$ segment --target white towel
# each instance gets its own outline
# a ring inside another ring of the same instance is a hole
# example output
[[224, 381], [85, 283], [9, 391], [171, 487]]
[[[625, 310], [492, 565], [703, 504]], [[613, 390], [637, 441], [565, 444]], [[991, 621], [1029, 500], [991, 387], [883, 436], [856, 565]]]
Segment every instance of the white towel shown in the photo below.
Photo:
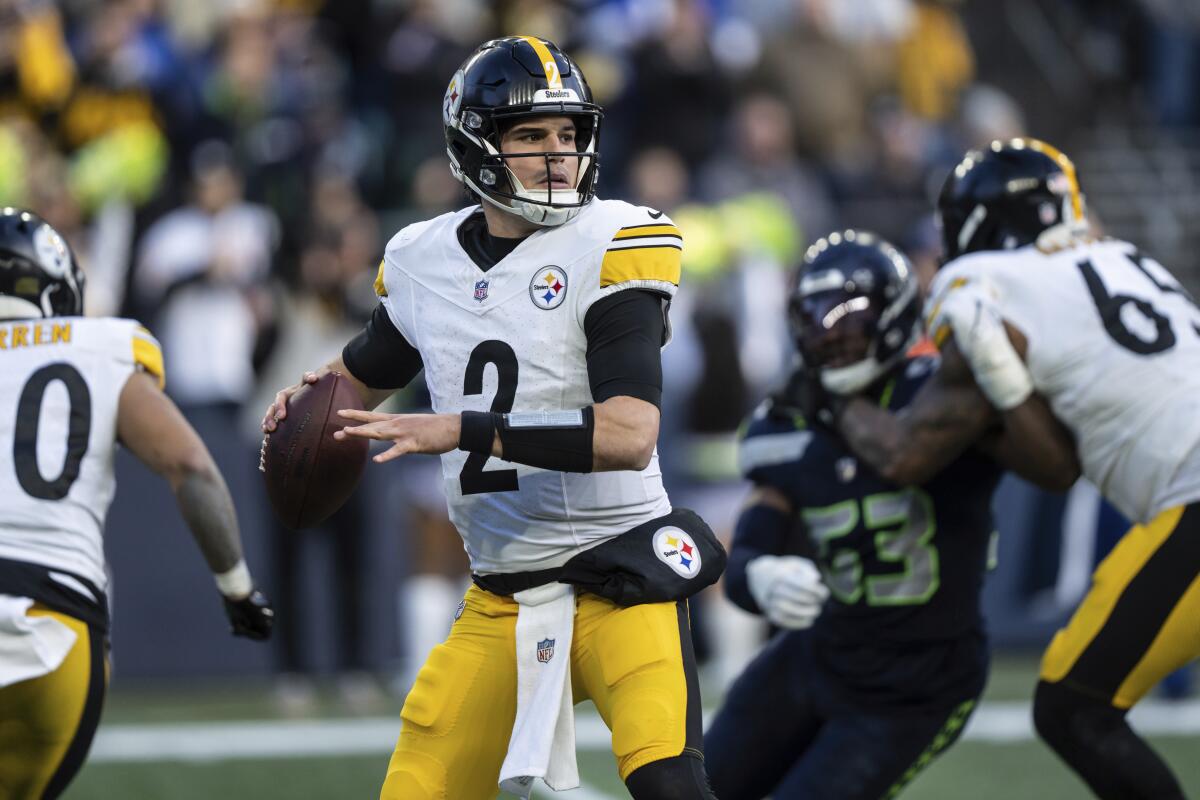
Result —
[[27, 616], [27, 612], [34, 602], [31, 598], [0, 595], [0, 687], [49, 674], [58, 668], [75, 643], [76, 635], [69, 627], [50, 616]]
[[540, 778], [555, 792], [580, 786], [576, 760], [572, 689], [570, 675], [570, 659], [575, 610], [574, 588], [567, 584], [553, 583], [519, 592], [513, 596], [519, 605], [516, 627], [517, 679], [517, 711], [507, 754], [500, 772], [499, 789], [528, 800], [535, 779]]

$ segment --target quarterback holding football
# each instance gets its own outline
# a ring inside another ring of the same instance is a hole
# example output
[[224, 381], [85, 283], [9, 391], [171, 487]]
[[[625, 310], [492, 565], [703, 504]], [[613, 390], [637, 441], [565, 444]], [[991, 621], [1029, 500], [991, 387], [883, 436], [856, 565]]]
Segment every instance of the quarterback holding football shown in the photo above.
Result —
[[[403, 228], [388, 243], [375, 285], [380, 302], [367, 325], [335, 361], [278, 394], [262, 425], [270, 433], [286, 415], [290, 394], [331, 370], [352, 380], [367, 410], [346, 410], [339, 438], [364, 437], [390, 443], [377, 462], [412, 453], [439, 454], [450, 515], [464, 542], [475, 577], [445, 642], [431, 652], [403, 706], [401, 731], [380, 796], [398, 800], [492, 798], [499, 788], [527, 797], [536, 778], [559, 790], [578, 785], [571, 711], [574, 702], [591, 698], [609, 729], [620, 775], [634, 798], [711, 798], [703, 766], [700, 702], [685, 598], [720, 575], [725, 553], [696, 514], [672, 507], [663, 488], [656, 450], [662, 383], [660, 351], [671, 336], [666, 314], [680, 278], [682, 237], [670, 219], [657, 210], [596, 197], [602, 115], [578, 66], [551, 42], [523, 35], [484, 42], [450, 79], [442, 111], [450, 168], [472, 196], [472, 206]], [[435, 413], [391, 415], [371, 411], [423, 369]]]

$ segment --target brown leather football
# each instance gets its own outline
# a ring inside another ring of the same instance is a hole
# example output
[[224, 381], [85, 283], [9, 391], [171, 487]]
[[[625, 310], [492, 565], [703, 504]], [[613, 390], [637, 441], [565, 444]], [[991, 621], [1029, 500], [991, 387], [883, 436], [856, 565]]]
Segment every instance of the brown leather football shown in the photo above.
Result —
[[305, 385], [290, 398], [286, 416], [272, 433], [265, 435], [260, 453], [260, 469], [264, 474], [267, 492], [273, 509], [284, 525], [293, 530], [315, 526], [339, 509], [354, 491], [364, 469], [368, 454], [368, 440], [351, 437], [338, 442], [332, 434], [347, 423], [337, 415], [340, 409], [362, 409], [362, 402], [352, 384], [338, 372], [323, 375], [315, 384]]

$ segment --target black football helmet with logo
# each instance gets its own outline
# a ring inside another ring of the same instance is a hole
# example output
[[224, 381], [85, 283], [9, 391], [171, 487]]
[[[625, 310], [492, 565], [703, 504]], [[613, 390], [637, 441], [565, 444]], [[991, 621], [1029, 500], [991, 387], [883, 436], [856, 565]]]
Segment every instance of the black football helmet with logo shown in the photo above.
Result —
[[796, 275], [788, 306], [789, 326], [806, 370], [818, 372], [823, 389], [838, 395], [854, 394], [868, 387], [897, 365], [920, 336], [920, 293], [917, 279], [909, 260], [891, 244], [867, 231], [845, 230], [820, 239], [809, 248]]
[[0, 210], [0, 319], [20, 319], [44, 317], [82, 315], [85, 278], [64, 238], [38, 215], [25, 210], [7, 207]]
[[1065, 154], [1050, 145], [1035, 139], [1026, 138], [994, 142], [987, 148], [969, 152], [953, 170], [943, 185], [937, 205], [944, 246], [944, 262], [974, 251], [1013, 249], [1037, 242], [1048, 230], [1068, 236], [1087, 232], [1085, 203], [1073, 163]]
[[[575, 216], [594, 197], [599, 165], [598, 142], [602, 109], [592, 101], [591, 91], [579, 67], [553, 43], [531, 36], [512, 36], [484, 42], [464, 63], [451, 80], [444, 97], [443, 116], [447, 149], [453, 174], [484, 201], [535, 224], [549, 226], [562, 224]], [[511, 156], [499, 153], [502, 132], [523, 118], [547, 115], [570, 116], [576, 124], [576, 152], [555, 153], [521, 153], [519, 157], [542, 156], [548, 160], [552, 157], [579, 158], [577, 185], [571, 189], [526, 189], [505, 163]]]

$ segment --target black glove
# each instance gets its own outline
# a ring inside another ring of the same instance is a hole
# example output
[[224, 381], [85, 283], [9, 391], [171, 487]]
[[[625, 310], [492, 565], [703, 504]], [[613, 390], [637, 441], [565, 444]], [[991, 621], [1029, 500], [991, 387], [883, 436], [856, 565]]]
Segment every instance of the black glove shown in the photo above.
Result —
[[231, 633], [236, 636], [242, 636], [259, 641], [269, 639], [274, 619], [274, 611], [263, 593], [256, 589], [246, 597], [238, 600], [223, 598], [226, 614], [231, 624]]

